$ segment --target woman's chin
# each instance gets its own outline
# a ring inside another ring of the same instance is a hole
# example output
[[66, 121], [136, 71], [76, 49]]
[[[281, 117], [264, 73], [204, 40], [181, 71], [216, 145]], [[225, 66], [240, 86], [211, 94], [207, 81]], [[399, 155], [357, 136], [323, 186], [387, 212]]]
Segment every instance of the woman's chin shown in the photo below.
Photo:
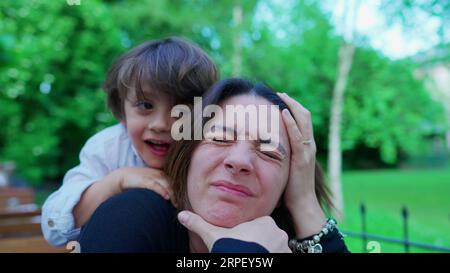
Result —
[[235, 221], [222, 219], [215, 219], [213, 220], [208, 222], [216, 226], [224, 228], [232, 228], [241, 223], [239, 221]]
[[216, 209], [212, 208], [205, 212], [202, 216], [204, 220], [216, 226], [227, 228], [231, 228], [237, 225], [250, 220], [251, 219], [246, 219], [245, 215], [242, 214], [242, 210], [230, 208], [226, 208], [222, 207], [223, 208]]

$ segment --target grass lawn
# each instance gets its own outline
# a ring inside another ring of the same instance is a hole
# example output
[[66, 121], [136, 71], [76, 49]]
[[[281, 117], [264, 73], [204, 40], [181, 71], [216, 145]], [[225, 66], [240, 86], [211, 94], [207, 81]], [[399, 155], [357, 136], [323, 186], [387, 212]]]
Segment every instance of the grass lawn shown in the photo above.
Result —
[[[345, 218], [339, 223], [339, 227], [344, 230], [361, 232], [361, 219], [359, 209], [361, 200], [366, 204], [366, 213], [367, 229], [368, 233], [403, 239], [403, 230], [401, 212], [402, 205], [409, 209], [409, 240], [413, 241], [450, 247], [450, 168], [446, 169], [420, 170], [393, 170], [344, 172], [343, 179], [345, 206]], [[361, 239], [348, 236], [346, 242], [352, 252], [362, 252], [363, 247]], [[403, 252], [404, 246], [381, 242], [381, 252]], [[37, 203], [42, 205], [51, 191], [37, 191], [36, 198]], [[431, 252], [423, 249], [411, 248], [410, 252]]]
[[[403, 239], [403, 230], [401, 212], [402, 205], [409, 209], [409, 240], [413, 241], [450, 247], [450, 169], [432, 169], [430, 170], [393, 170], [344, 172], [343, 177], [345, 208], [345, 217], [339, 224], [341, 229], [361, 232], [360, 202], [364, 202], [366, 206], [366, 217], [368, 233]], [[346, 242], [352, 252], [361, 252], [363, 248], [361, 239], [348, 236]], [[404, 246], [381, 242], [381, 252], [403, 252]], [[410, 252], [431, 252], [423, 249], [411, 248]]]

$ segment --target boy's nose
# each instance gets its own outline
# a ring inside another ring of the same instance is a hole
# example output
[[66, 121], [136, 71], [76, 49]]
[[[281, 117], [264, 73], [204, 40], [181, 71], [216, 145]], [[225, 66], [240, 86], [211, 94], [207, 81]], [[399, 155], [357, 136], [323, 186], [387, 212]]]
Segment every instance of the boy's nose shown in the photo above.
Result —
[[171, 119], [168, 113], [158, 113], [148, 124], [148, 128], [156, 132], [165, 132], [170, 131], [171, 123]]

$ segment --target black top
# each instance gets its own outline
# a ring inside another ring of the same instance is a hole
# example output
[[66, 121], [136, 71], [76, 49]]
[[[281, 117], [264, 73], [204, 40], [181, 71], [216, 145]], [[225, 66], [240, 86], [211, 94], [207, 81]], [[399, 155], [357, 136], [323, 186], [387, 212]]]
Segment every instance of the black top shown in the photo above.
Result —
[[94, 213], [86, 225], [82, 228], [79, 241], [82, 252], [159, 252], [163, 253], [172, 252], [189, 252], [188, 236], [187, 229], [178, 222], [176, 208], [172, 204], [153, 191], [142, 189], [131, 189], [111, 198], [102, 204]]
[[[176, 209], [172, 204], [153, 191], [142, 189], [131, 189], [113, 197], [102, 204], [94, 213], [89, 221], [82, 229], [79, 241], [82, 252], [128, 252], [189, 253], [188, 233], [187, 229], [178, 222]], [[265, 248], [255, 243], [251, 243], [233, 239], [225, 238], [216, 241], [211, 252], [235, 252], [259, 253], [268, 252]], [[328, 237], [323, 247], [324, 252], [348, 252], [337, 233]]]

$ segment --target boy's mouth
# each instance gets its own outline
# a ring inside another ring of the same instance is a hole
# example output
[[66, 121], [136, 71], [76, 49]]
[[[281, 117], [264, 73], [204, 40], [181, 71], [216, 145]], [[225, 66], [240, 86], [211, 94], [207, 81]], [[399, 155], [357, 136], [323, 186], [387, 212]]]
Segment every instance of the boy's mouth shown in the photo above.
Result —
[[144, 142], [147, 144], [153, 154], [160, 157], [165, 157], [167, 154], [171, 144], [165, 141], [153, 140], [145, 140]]

